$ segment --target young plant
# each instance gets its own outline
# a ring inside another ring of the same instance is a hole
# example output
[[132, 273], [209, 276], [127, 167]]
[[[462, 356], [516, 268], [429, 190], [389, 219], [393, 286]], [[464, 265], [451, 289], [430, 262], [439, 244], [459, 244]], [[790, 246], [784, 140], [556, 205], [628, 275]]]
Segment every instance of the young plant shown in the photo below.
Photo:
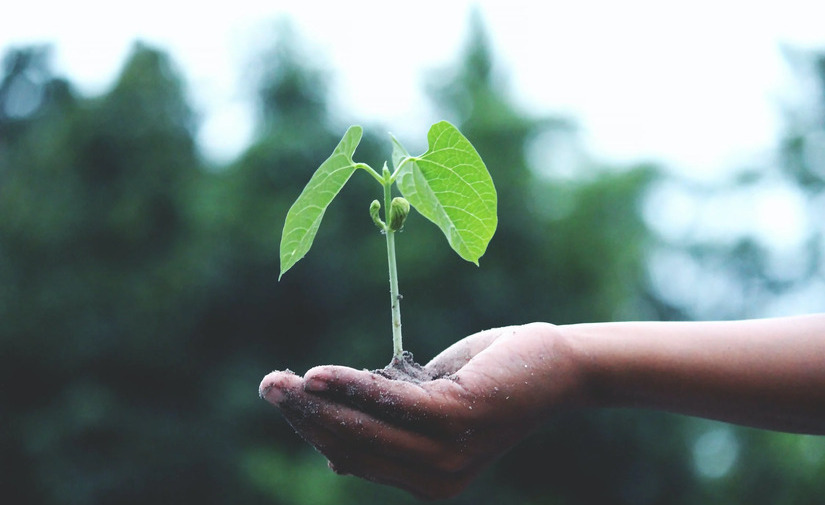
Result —
[[[401, 229], [412, 206], [422, 215], [440, 228], [452, 248], [460, 257], [477, 265], [495, 231], [497, 224], [497, 196], [490, 174], [474, 147], [452, 124], [442, 121], [431, 126], [428, 135], [428, 150], [419, 156], [413, 156], [392, 136], [392, 171], [384, 164], [380, 173], [367, 164], [353, 161], [353, 154], [361, 139], [362, 128], [354, 125], [348, 129], [330, 157], [321, 164], [287, 214], [280, 245], [280, 277], [309, 251], [327, 208], [355, 171], [361, 169], [371, 175], [383, 188], [384, 219], [380, 217], [381, 203], [374, 199], [369, 208], [370, 216], [386, 238], [390, 285], [394, 360], [401, 360], [403, 355], [400, 304], [395, 247], [395, 233]], [[397, 185], [402, 197], [393, 197], [393, 185]]]

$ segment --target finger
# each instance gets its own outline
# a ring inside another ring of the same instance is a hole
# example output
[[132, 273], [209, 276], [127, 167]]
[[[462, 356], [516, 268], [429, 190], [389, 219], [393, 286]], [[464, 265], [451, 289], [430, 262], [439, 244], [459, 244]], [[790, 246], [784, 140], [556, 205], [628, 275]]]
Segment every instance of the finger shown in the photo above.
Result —
[[377, 419], [361, 411], [306, 393], [306, 397], [300, 401], [288, 401], [281, 404], [284, 414], [293, 426], [299, 429], [304, 437], [308, 439], [326, 455], [341, 447], [353, 453], [372, 451], [386, 458], [403, 460], [421, 464], [428, 464], [441, 458], [445, 445], [430, 437]]
[[[336, 473], [354, 475], [375, 482], [402, 488], [421, 498], [431, 499], [452, 497], [463, 489], [490, 459], [474, 461], [471, 455], [475, 452], [471, 446], [454, 441], [441, 441], [397, 427], [371, 417], [364, 412], [322, 400], [313, 409], [314, 415], [301, 417], [297, 424], [303, 437], [328, 458], [331, 467]], [[287, 409], [285, 416], [291, 416], [293, 412]]]
[[471, 465], [468, 447], [460, 447], [448, 439], [442, 442], [375, 418], [364, 412], [305, 391], [305, 381], [288, 371], [269, 374], [261, 383], [260, 392], [262, 397], [277, 405], [288, 422], [302, 438], [314, 446], [330, 460], [331, 466], [338, 473], [357, 475], [375, 482], [402, 488], [423, 499], [449, 498], [460, 492], [480, 469], [477, 465]]
[[376, 482], [402, 488], [421, 498], [433, 499], [453, 496], [466, 486], [476, 473], [466, 452], [449, 443], [443, 445], [428, 437], [386, 424], [363, 413], [316, 397], [308, 393], [302, 395], [291, 395], [280, 404], [283, 415], [303, 439], [314, 446], [329, 459], [331, 468], [339, 474], [350, 474]]
[[437, 377], [441, 377], [456, 373], [460, 369], [479, 353], [485, 349], [502, 334], [509, 328], [495, 328], [480, 332], [462, 339], [452, 345], [433, 358], [425, 367], [425, 368]]
[[387, 458], [382, 455], [367, 451], [361, 451], [354, 454], [328, 454], [330, 468], [337, 473], [344, 475], [354, 475], [381, 484], [394, 486], [407, 491], [419, 498], [429, 500], [449, 498], [455, 496], [466, 487], [479, 472], [481, 467], [476, 468], [464, 467], [454, 471], [441, 465], [428, 465], [412, 464], [404, 460]]
[[274, 371], [264, 377], [259, 386], [259, 396], [264, 399], [275, 405], [279, 405], [288, 395], [293, 395], [297, 392], [303, 390], [303, 380], [298, 376], [289, 370], [284, 371]]
[[305, 376], [305, 390], [324, 395], [368, 413], [374, 417], [402, 426], [416, 425], [417, 431], [425, 428], [439, 427], [448, 416], [454, 416], [467, 409], [462, 387], [449, 379], [439, 379], [418, 385], [410, 382], [389, 379], [374, 373], [337, 366], [321, 366], [309, 370]]
[[361, 411], [306, 391], [304, 387], [305, 381], [290, 372], [273, 372], [263, 379], [260, 389], [261, 396], [276, 404], [292, 427], [306, 440], [326, 454], [334, 445], [341, 445], [343, 441], [355, 447], [368, 446], [380, 446], [379, 452], [383, 453], [385, 457], [402, 458], [411, 461], [434, 461], [440, 459], [443, 446], [422, 434], [389, 424], [373, 417]]

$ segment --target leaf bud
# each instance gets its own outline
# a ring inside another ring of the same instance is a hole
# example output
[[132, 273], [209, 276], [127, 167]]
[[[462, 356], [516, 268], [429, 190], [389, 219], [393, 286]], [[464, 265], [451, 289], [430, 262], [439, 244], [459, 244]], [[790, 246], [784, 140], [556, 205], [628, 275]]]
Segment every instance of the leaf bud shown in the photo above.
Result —
[[386, 226], [384, 222], [379, 218], [379, 213], [381, 206], [379, 200], [373, 200], [370, 205], [369, 212], [372, 219], [375, 224], [382, 232], [386, 230]]
[[410, 211], [410, 204], [404, 197], [395, 197], [391, 202], [389, 217], [389, 229], [392, 231], [397, 231], [401, 229]]

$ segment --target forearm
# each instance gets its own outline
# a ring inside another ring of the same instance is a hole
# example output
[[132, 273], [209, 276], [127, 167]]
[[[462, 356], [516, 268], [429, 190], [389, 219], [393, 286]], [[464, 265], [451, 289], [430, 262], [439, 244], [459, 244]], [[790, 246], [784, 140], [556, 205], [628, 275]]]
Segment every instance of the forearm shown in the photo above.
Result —
[[561, 326], [586, 377], [585, 402], [596, 406], [650, 408], [715, 419], [756, 427], [794, 432], [825, 434], [825, 314], [785, 318], [724, 322], [692, 322], [604, 323]]

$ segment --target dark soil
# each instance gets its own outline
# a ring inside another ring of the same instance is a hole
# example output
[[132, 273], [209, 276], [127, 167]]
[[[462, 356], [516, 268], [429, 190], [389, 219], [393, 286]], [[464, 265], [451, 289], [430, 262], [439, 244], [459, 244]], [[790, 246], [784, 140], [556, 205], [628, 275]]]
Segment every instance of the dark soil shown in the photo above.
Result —
[[417, 384], [433, 380], [439, 378], [435, 374], [428, 371], [421, 365], [415, 361], [411, 352], [407, 351], [402, 351], [402, 360], [394, 357], [390, 363], [382, 369], [373, 370], [372, 372], [394, 380], [401, 380]]

